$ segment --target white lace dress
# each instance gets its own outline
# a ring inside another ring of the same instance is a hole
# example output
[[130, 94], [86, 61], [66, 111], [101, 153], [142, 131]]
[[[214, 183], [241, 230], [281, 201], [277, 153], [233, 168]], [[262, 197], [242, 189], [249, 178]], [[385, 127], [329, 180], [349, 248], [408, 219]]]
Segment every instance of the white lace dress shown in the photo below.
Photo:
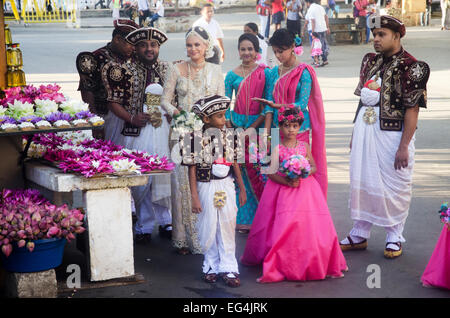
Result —
[[[210, 63], [206, 63], [203, 69], [196, 73], [191, 79], [181, 75], [178, 66], [173, 67], [166, 78], [164, 90], [161, 102], [161, 106], [172, 116], [175, 109], [187, 111], [191, 111], [192, 106], [196, 101], [205, 96], [216, 94], [224, 96], [225, 92], [223, 75], [221, 66]], [[186, 247], [194, 254], [201, 254], [201, 247], [199, 243], [196, 227], [197, 215], [192, 213], [191, 202], [191, 195], [188, 176], [188, 167], [177, 164], [173, 174], [171, 182], [172, 194], [172, 222], [173, 226], [172, 237], [174, 247], [179, 248]], [[172, 147], [171, 153], [173, 161], [178, 163], [175, 158], [179, 152], [179, 148], [177, 144]], [[178, 108], [171, 103], [175, 94], [177, 94], [178, 102]]]

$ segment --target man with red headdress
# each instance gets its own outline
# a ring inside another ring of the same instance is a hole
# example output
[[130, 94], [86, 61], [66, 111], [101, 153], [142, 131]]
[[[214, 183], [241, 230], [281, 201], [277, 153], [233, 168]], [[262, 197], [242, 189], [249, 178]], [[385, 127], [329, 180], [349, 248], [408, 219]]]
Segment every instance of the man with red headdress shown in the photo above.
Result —
[[366, 54], [361, 64], [360, 80], [355, 92], [361, 98], [356, 115], [351, 144], [350, 173], [350, 197], [349, 204], [354, 225], [347, 238], [341, 241], [341, 250], [362, 250], [367, 248], [367, 243], [372, 225], [384, 227], [387, 233], [384, 254], [385, 258], [396, 258], [402, 254], [402, 244], [405, 240], [402, 234], [411, 203], [415, 134], [420, 106], [425, 108], [427, 100], [426, 87], [430, 71], [429, 66], [425, 63], [417, 60], [402, 47], [401, 39], [406, 33], [404, 23], [390, 16], [371, 16], [369, 21], [374, 38], [374, 48], [377, 53]]

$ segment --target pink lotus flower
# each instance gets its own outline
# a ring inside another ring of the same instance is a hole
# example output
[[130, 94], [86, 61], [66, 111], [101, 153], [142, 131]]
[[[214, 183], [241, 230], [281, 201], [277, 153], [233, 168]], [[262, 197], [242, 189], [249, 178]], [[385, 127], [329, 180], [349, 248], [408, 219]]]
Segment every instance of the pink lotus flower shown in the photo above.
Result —
[[12, 250], [12, 245], [10, 244], [5, 244], [7, 245], [2, 245], [2, 250], [3, 254], [7, 257], [11, 254]]

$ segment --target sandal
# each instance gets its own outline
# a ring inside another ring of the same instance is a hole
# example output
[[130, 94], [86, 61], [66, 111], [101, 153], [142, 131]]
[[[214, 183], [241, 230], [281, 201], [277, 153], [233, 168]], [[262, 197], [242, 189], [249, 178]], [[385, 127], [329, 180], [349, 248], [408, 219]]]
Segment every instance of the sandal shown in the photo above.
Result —
[[206, 272], [203, 277], [203, 280], [208, 283], [215, 283], [217, 282], [218, 274], [216, 273], [209, 273], [209, 270], [207, 274]]
[[[392, 259], [399, 257], [402, 253], [402, 247], [400, 242], [388, 242], [387, 244], [386, 242], [386, 247], [384, 251], [384, 254], [385, 258]], [[389, 244], [397, 245], [399, 248], [399, 250], [395, 250], [387, 247]]]
[[362, 241], [358, 243], [354, 243], [350, 236], [347, 236], [347, 238], [350, 243], [348, 244], [343, 244], [339, 243], [342, 251], [355, 250], [363, 250], [367, 248], [368, 246], [367, 238]]
[[248, 229], [240, 229], [239, 228], [238, 233], [245, 234], [249, 234], [250, 230]]
[[238, 287], [240, 286], [240, 282], [239, 275], [236, 273], [229, 272], [227, 273], [223, 273], [222, 276], [221, 276], [226, 285], [230, 287]]

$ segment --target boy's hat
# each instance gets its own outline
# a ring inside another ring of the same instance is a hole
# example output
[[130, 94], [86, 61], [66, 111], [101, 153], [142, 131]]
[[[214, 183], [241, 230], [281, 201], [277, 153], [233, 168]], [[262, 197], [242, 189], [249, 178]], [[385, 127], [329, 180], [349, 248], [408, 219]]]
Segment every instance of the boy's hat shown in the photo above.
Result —
[[217, 95], [211, 95], [203, 98], [199, 100], [193, 105], [192, 110], [195, 114], [202, 116], [210, 116], [218, 112], [223, 111], [228, 109], [231, 101], [228, 97]]

